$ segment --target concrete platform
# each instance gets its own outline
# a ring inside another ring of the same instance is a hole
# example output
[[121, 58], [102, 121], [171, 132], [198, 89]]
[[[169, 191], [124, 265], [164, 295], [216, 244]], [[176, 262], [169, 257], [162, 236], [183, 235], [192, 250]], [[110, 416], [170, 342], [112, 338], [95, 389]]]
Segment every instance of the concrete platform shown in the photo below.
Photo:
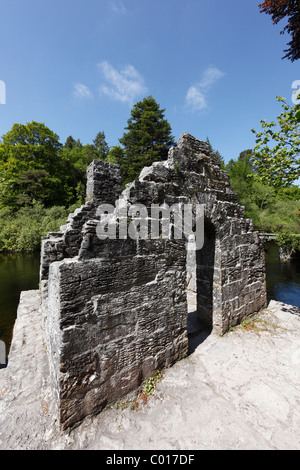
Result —
[[43, 334], [40, 306], [40, 295], [38, 291], [22, 292], [9, 360], [8, 367], [0, 370], [0, 450], [56, 450], [90, 450], [94, 449], [113, 450], [198, 450], [206, 449], [300, 450], [300, 309], [272, 301], [266, 310], [255, 317], [256, 321], [235, 329], [222, 337], [212, 334], [208, 335], [192, 329], [193, 347], [189, 356], [164, 372], [154, 394], [144, 406], [140, 400], [138, 411], [128, 402], [106, 410], [96, 417], [86, 419], [79, 427], [68, 433], [62, 433], [59, 429], [55, 414], [53, 393], [49, 379], [49, 366]]

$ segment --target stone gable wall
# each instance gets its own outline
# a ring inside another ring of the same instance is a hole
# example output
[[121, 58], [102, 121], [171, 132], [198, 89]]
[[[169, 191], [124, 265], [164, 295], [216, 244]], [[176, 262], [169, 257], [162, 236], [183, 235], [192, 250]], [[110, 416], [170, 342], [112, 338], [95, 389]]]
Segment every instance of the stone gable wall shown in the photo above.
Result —
[[[228, 174], [221, 169], [219, 158], [210, 153], [208, 145], [187, 134], [182, 134], [176, 146], [170, 149], [167, 161], [156, 163], [142, 170], [139, 179], [127, 185], [124, 191], [121, 190], [121, 176], [119, 167], [106, 162], [94, 161], [88, 169], [87, 193], [89, 201], [69, 218], [67, 225], [59, 233], [49, 234], [43, 241], [41, 260], [41, 278], [44, 318], [53, 382], [56, 392], [61, 425], [66, 428], [75, 424], [87, 416], [101, 411], [103, 407], [137, 390], [143, 380], [149, 378], [155, 370], [169, 366], [186, 355], [188, 350], [187, 324], [188, 310], [186, 290], [187, 284], [187, 259], [194, 263], [196, 276], [197, 308], [199, 317], [221, 335], [247, 316], [266, 306], [265, 265], [263, 245], [250, 220], [244, 218], [244, 212], [230, 186]], [[97, 235], [97, 206], [103, 203], [114, 204], [120, 195], [129, 206], [139, 203], [149, 207], [153, 204], [169, 204], [184, 203], [204, 205], [204, 246], [187, 257], [186, 240], [126, 240], [100, 239]]]

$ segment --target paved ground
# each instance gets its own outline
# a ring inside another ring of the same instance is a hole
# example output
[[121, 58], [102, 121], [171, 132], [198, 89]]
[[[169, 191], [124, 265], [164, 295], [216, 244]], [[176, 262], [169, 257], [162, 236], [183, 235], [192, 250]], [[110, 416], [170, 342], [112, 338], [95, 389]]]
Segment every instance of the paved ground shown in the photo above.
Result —
[[39, 306], [39, 292], [31, 291], [22, 294], [8, 368], [0, 370], [0, 449], [62, 449], [151, 450], [256, 449], [300, 450], [300, 309], [271, 301], [266, 310], [244, 329], [240, 327], [222, 337], [212, 334], [193, 335], [191, 347], [194, 352], [165, 372], [153, 395], [144, 407], [141, 403], [138, 411], [129, 407], [108, 409], [95, 418], [86, 420], [70, 434], [63, 434], [58, 429], [53, 408], [53, 397], [49, 381], [48, 361], [43, 337]]

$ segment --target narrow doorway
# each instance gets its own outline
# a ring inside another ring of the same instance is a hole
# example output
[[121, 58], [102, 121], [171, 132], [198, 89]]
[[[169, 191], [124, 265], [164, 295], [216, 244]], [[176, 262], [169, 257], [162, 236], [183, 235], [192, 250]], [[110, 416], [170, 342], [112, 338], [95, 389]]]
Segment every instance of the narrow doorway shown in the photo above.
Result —
[[193, 353], [198, 346], [210, 335], [213, 325], [213, 287], [215, 256], [215, 231], [213, 226], [209, 221], [205, 220], [204, 237], [204, 244], [202, 249], [196, 250], [194, 237], [190, 237], [187, 248], [187, 292], [188, 314], [188, 327], [189, 349], [189, 354]]

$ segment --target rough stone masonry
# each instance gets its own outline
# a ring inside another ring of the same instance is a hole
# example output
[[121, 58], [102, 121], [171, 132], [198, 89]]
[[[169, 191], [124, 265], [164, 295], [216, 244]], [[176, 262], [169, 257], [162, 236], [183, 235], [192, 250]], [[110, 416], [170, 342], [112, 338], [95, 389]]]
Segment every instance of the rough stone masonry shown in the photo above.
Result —
[[[176, 145], [169, 150], [168, 159], [143, 169], [138, 179], [128, 184], [122, 191], [122, 176], [119, 166], [101, 161], [94, 161], [87, 169], [87, 203], [68, 217], [67, 224], [56, 233], [49, 233], [42, 242], [40, 279], [41, 283], [43, 316], [53, 385], [56, 393], [59, 418], [62, 429], [74, 426], [87, 416], [98, 413], [106, 406], [137, 390], [143, 381], [153, 375], [154, 371], [170, 366], [187, 354], [188, 348], [187, 324], [188, 318], [187, 289], [187, 272], [192, 275], [197, 297], [197, 312], [200, 319], [220, 335], [266, 305], [265, 263], [263, 244], [249, 219], [244, 218], [243, 207], [238, 205], [236, 196], [230, 186], [228, 174], [221, 169], [219, 158], [210, 152], [208, 145], [184, 132]], [[102, 203], [114, 204], [121, 195], [128, 205], [142, 204], [149, 208], [153, 204], [200, 204], [204, 206], [204, 247], [187, 256], [187, 240], [161, 239], [100, 239], [97, 235], [97, 207]]]

